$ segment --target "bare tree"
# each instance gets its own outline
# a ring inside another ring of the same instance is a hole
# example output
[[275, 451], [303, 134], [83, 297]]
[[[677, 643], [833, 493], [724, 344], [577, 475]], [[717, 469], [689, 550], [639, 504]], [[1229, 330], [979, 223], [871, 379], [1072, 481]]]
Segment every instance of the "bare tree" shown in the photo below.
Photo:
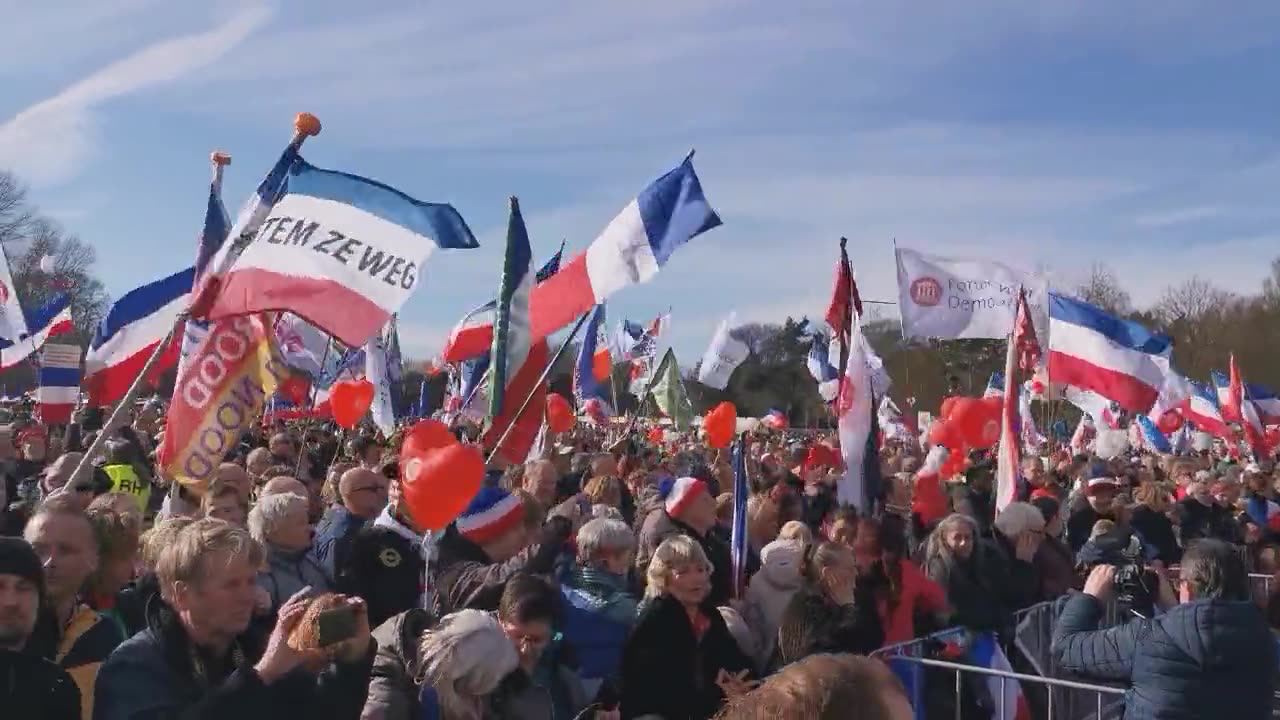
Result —
[[35, 218], [35, 212], [28, 202], [26, 189], [11, 172], [0, 171], [0, 243], [8, 244], [12, 240], [18, 240], [25, 236]]
[[1194, 276], [1178, 285], [1167, 287], [1151, 313], [1174, 340], [1177, 366], [1184, 372], [1207, 374], [1215, 356], [1222, 353], [1224, 320], [1234, 303], [1233, 296], [1198, 276]]
[[1091, 266], [1089, 278], [1086, 283], [1077, 288], [1076, 294], [1079, 299], [1097, 306], [1108, 312], [1121, 315], [1129, 313], [1132, 309], [1131, 299], [1111, 270], [1103, 264], [1096, 263]]

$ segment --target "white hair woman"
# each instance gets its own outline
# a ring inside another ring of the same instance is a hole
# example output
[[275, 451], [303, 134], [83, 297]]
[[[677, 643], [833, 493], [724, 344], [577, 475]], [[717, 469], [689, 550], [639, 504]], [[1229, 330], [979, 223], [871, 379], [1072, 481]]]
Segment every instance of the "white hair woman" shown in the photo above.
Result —
[[333, 583], [321, 565], [311, 556], [312, 530], [308, 517], [308, 499], [292, 493], [266, 495], [260, 498], [249, 513], [247, 524], [250, 535], [267, 550], [267, 568], [258, 574], [258, 585], [270, 595], [272, 609], [277, 609], [295, 593], [309, 585], [316, 593], [332, 590]]
[[[622, 714], [627, 717], [654, 715], [665, 717], [711, 718], [727, 698], [747, 692], [752, 685], [753, 661], [741, 651], [717, 609], [707, 601], [711, 588], [711, 564], [699, 543], [686, 535], [675, 535], [660, 543], [648, 565], [646, 602], [624, 651], [622, 665]], [[697, 666], [690, 672], [691, 662]]]
[[475, 610], [464, 610], [445, 617], [437, 626], [424, 634], [420, 645], [417, 681], [421, 688], [419, 702], [426, 707], [434, 707], [437, 712], [414, 716], [449, 718], [453, 720], [482, 720], [488, 716], [488, 699], [505, 677], [519, 666], [519, 658], [514, 646], [493, 614]]
[[585, 690], [589, 696], [596, 696], [601, 684], [617, 684], [623, 648], [636, 618], [637, 600], [628, 589], [628, 576], [637, 543], [635, 534], [627, 524], [618, 519], [596, 518], [585, 523], [576, 535], [577, 562], [561, 580], [564, 599], [562, 630], [566, 643], [574, 648]]

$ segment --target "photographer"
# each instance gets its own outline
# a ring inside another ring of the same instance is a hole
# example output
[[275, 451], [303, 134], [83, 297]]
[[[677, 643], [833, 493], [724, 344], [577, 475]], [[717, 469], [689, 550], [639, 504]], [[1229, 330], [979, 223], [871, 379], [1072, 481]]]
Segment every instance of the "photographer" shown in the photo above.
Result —
[[1179, 603], [1155, 619], [1139, 618], [1104, 631], [1098, 628], [1115, 588], [1116, 566], [1104, 564], [1093, 567], [1082, 594], [1074, 594], [1065, 601], [1053, 638], [1052, 651], [1056, 662], [1066, 671], [1104, 680], [1127, 681], [1132, 688], [1126, 696], [1125, 718], [1185, 719], [1222, 717], [1237, 720], [1268, 718], [1277, 663], [1275, 643], [1260, 610], [1249, 601], [1248, 577], [1237, 552], [1228, 543], [1203, 539], [1186, 549], [1177, 586]]

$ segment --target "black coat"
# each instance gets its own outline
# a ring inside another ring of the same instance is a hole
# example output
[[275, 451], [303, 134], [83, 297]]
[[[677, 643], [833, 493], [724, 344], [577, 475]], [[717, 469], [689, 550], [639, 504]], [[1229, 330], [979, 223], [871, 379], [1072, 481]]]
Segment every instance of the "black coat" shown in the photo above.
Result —
[[1090, 537], [1095, 523], [1100, 520], [1110, 520], [1120, 525], [1119, 513], [1115, 511], [1107, 514], [1100, 514], [1091, 507], [1087, 505], [1069, 515], [1066, 525], [1068, 543], [1073, 554], [1078, 553]]
[[147, 629], [121, 644], [102, 666], [97, 677], [93, 720], [249, 720], [294, 717], [358, 720], [365, 702], [376, 643], [372, 642], [365, 658], [356, 664], [335, 663], [316, 677], [300, 668], [267, 686], [253, 668], [265, 649], [268, 634], [264, 629], [253, 625], [235, 641], [245, 662], [237, 668], [232, 651], [223, 659], [205, 659], [207, 670], [203, 678], [197, 673], [190, 639], [173, 612], [162, 602], [152, 602]]
[[34, 653], [0, 650], [0, 707], [5, 717], [21, 718], [25, 720], [81, 720], [80, 693], [75, 683], [65, 670], [55, 663]]
[[621, 714], [626, 720], [652, 714], [667, 720], [704, 720], [713, 716], [725, 699], [716, 681], [720, 671], [753, 673], [754, 662], [740, 650], [716, 607], [708, 602], [703, 605], [702, 612], [711, 622], [700, 640], [696, 639], [688, 613], [680, 602], [667, 595], [649, 601], [639, 615], [636, 625], [623, 653], [621, 680]]
[[463, 536], [453, 524], [448, 527], [438, 543], [438, 558], [431, 583], [434, 593], [433, 611], [436, 617], [442, 618], [454, 612], [465, 609], [496, 611], [508, 581], [517, 574], [524, 573], [548, 576], [553, 573], [555, 565], [572, 533], [572, 522], [563, 517], [553, 516], [543, 526], [539, 538], [515, 556], [501, 563], [494, 563], [481, 547]]
[[991, 549], [988, 540], [976, 545], [970, 558], [964, 561], [949, 557], [936, 557], [924, 567], [928, 577], [943, 586], [948, 602], [954, 610], [954, 619], [956, 623], [972, 630], [1005, 632], [1012, 628], [1014, 611], [1019, 608], [1028, 591], [1039, 591], [1034, 585], [1022, 585], [1028, 581], [1035, 582], [1036, 575], [1015, 576], [1001, 561], [998, 553]]
[[866, 655], [880, 648], [884, 641], [884, 632], [880, 615], [877, 609], [876, 592], [861, 580], [855, 590], [855, 603], [847, 606], [837, 605], [816, 589], [806, 588], [795, 593], [784, 610], [779, 627], [778, 647], [781, 663], [785, 665], [818, 653], [849, 653]]
[[426, 564], [417, 544], [389, 529], [370, 525], [363, 528], [351, 540], [349, 549], [342, 565], [338, 566], [336, 582], [339, 592], [364, 598], [368, 609], [370, 627], [376, 627], [392, 617], [411, 608], [420, 607], [424, 585]]
[[1177, 541], [1177, 536], [1171, 521], [1165, 514], [1141, 505], [1132, 510], [1129, 522], [1130, 527], [1139, 537], [1148, 556], [1161, 561], [1167, 566], [1176, 564], [1181, 560], [1182, 550]]
[[1230, 718], [1234, 720], [1261, 720], [1270, 717], [1273, 684], [1277, 670], [1277, 651], [1275, 641], [1260, 610], [1250, 603], [1210, 600], [1185, 603], [1154, 619], [1139, 618], [1107, 630], [1097, 630], [1105, 612], [1102, 603], [1088, 594], [1074, 594], [1066, 598], [1052, 640], [1052, 653], [1062, 670], [1098, 679], [1127, 681], [1132, 688], [1126, 696], [1125, 720], [1187, 720], [1207, 718]]

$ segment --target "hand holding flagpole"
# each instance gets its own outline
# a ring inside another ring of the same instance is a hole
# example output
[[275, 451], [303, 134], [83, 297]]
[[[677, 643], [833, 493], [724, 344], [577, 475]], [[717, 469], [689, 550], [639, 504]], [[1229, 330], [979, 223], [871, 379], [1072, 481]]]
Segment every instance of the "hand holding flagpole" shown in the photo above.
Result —
[[[199, 297], [193, 299], [190, 308], [179, 315], [176, 322], [152, 353], [122, 399], [116, 406], [110, 417], [82, 458], [66, 484], [52, 495], [67, 491], [89, 472], [94, 458], [101, 450], [106, 441], [122, 426], [128, 417], [143, 385], [181, 327], [197, 305], [208, 306], [216, 295], [218, 284], [213, 276], [203, 287]], [[294, 119], [294, 132], [289, 145], [298, 149], [308, 137], [318, 135], [321, 129], [321, 123], [313, 114], [301, 112]], [[223, 169], [230, 161], [230, 155], [215, 151], [210, 157], [215, 182], [220, 181]], [[238, 255], [231, 251], [223, 255], [223, 262], [213, 271], [217, 276], [228, 271]], [[242, 238], [227, 238], [227, 242], [241, 241], [245, 235], [252, 237], [247, 228], [242, 228]]]

